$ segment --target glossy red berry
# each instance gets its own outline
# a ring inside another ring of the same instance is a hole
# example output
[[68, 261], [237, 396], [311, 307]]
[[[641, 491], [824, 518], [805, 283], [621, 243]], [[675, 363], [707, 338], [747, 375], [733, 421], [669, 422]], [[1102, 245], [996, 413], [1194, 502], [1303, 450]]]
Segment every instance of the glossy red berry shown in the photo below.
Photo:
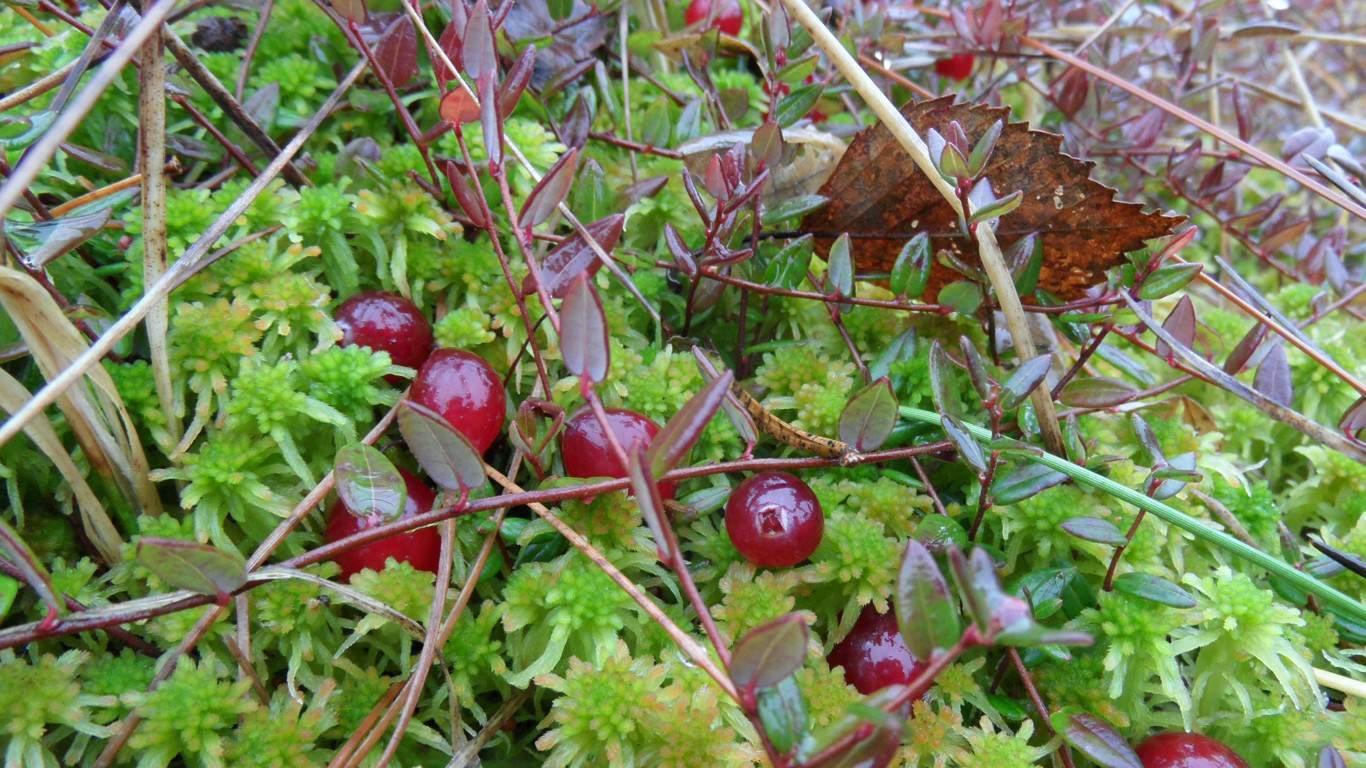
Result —
[[479, 453], [483, 454], [501, 433], [506, 415], [506, 398], [501, 381], [489, 364], [479, 356], [464, 350], [444, 348], [435, 350], [418, 372], [409, 393], [412, 400], [441, 414], [449, 424], [464, 435]]
[[934, 70], [940, 75], [955, 80], [963, 80], [971, 75], [974, 62], [974, 54], [960, 53], [949, 57], [936, 60], [934, 64]]
[[[728, 35], [735, 36], [740, 33], [743, 21], [743, 11], [738, 0], [718, 0], [721, 3], [711, 26]], [[692, 25], [704, 21], [710, 13], [713, 0], [692, 0], [685, 13], [685, 24]]]
[[[340, 566], [342, 580], [348, 580], [356, 573], [366, 568], [378, 571], [383, 569], [388, 558], [409, 563], [414, 568], [435, 573], [438, 567], [440, 552], [440, 534], [434, 526], [386, 537], [354, 548], [333, 557], [334, 561]], [[330, 507], [324, 533], [325, 541], [332, 542], [361, 531], [371, 529], [388, 522], [378, 515], [363, 517], [353, 514], [339, 498]], [[404, 469], [399, 469], [407, 488], [407, 498], [402, 517], [407, 518], [430, 511], [436, 495], [421, 479]]]
[[732, 492], [726, 504], [725, 524], [730, 540], [745, 558], [756, 565], [768, 567], [790, 567], [807, 559], [820, 543], [825, 523], [819, 501], [809, 487], [799, 478], [784, 472], [767, 472], [748, 477]]
[[1248, 768], [1248, 763], [1221, 742], [1201, 734], [1178, 732], [1166, 732], [1151, 736], [1137, 747], [1136, 752], [1145, 768]]
[[[626, 466], [615, 456], [604, 429], [590, 408], [583, 408], [567, 420], [561, 436], [561, 454], [566, 474], [572, 477], [600, 477], [623, 478], [629, 474]], [[627, 409], [605, 409], [607, 420], [618, 443], [628, 453], [637, 447], [646, 447], [660, 430], [660, 426], [644, 415]], [[674, 499], [677, 483], [662, 482], [659, 487], [662, 498]]]
[[844, 667], [845, 679], [861, 693], [870, 694], [890, 685], [909, 683], [921, 674], [927, 665], [914, 657], [901, 636], [894, 613], [877, 613], [870, 604], [864, 608], [849, 634], [834, 647], [827, 658], [832, 667]]
[[[340, 344], [344, 346], [364, 346], [376, 351], [386, 351], [394, 364], [416, 369], [422, 365], [431, 352], [433, 344], [433, 332], [428, 320], [412, 302], [399, 295], [382, 292], [365, 292], [350, 297], [336, 309], [335, 319], [343, 334]], [[402, 382], [400, 377], [393, 377], [391, 381]]]

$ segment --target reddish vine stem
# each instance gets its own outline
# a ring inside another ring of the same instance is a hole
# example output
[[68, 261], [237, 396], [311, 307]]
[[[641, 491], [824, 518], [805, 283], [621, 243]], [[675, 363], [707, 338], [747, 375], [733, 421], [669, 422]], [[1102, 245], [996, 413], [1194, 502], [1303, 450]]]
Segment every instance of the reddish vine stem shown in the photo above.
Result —
[[[1007, 646], [1006, 653], [1017, 673], [1025, 690], [1027, 696], [1038, 713], [1045, 729], [1056, 735], [1051, 720], [1050, 710], [1040, 694], [1028, 669], [1025, 665], [1017, 649]], [[1061, 747], [1059, 753], [1065, 768], [1074, 768], [1074, 762], [1070, 747], [1064, 743]]]

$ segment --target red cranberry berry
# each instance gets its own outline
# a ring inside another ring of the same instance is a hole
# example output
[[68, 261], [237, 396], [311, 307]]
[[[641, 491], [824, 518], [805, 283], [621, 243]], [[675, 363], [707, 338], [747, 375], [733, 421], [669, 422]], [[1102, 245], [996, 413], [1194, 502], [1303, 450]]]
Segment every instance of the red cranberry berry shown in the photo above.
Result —
[[1228, 747], [1216, 740], [1200, 734], [1179, 732], [1165, 732], [1151, 736], [1137, 747], [1136, 752], [1144, 768], [1248, 768], [1248, 763]]
[[463, 434], [481, 455], [485, 452], [502, 431], [506, 412], [506, 398], [501, 381], [489, 364], [479, 356], [464, 350], [444, 348], [435, 350], [418, 372], [409, 393], [412, 400], [441, 414], [451, 426]]
[[974, 62], [974, 54], [960, 53], [949, 57], [936, 60], [934, 64], [934, 70], [940, 75], [955, 80], [963, 80], [971, 75]]
[[[567, 420], [561, 436], [561, 453], [566, 475], [573, 477], [600, 477], [625, 478], [629, 472], [614, 453], [602, 426], [590, 408], [583, 408]], [[637, 447], [646, 447], [660, 430], [660, 426], [644, 415], [627, 409], [605, 409], [607, 420], [619, 445], [628, 454]], [[663, 499], [674, 499], [677, 484], [669, 482], [661, 482], [658, 488]]]
[[[721, 4], [710, 27], [715, 28], [728, 35], [735, 36], [740, 33], [743, 21], [743, 11], [738, 0], [720, 0]], [[692, 25], [704, 21], [711, 11], [712, 0], [692, 0], [685, 13], [685, 24]]]
[[[440, 534], [434, 526], [394, 535], [359, 546], [337, 555], [333, 559], [341, 568], [341, 579], [348, 580], [355, 574], [366, 568], [378, 571], [383, 569], [388, 558], [408, 563], [414, 568], [435, 573], [438, 567], [440, 551]], [[324, 533], [325, 541], [332, 542], [362, 531], [390, 522], [377, 515], [363, 517], [356, 515], [339, 499], [330, 506]], [[399, 469], [407, 488], [407, 497], [402, 517], [409, 518], [430, 511], [436, 495], [421, 479], [404, 469]]]
[[920, 675], [927, 665], [914, 657], [900, 634], [894, 612], [877, 613], [870, 604], [864, 608], [849, 634], [834, 647], [827, 658], [830, 665], [844, 667], [846, 680], [865, 696], [893, 684], [908, 684]]
[[786, 472], [767, 472], [748, 477], [732, 492], [726, 504], [725, 523], [730, 540], [745, 558], [756, 565], [768, 567], [790, 567], [807, 559], [820, 544], [824, 523], [823, 514], [818, 499], [802, 480]]
[[[433, 332], [428, 320], [412, 302], [402, 296], [383, 292], [367, 292], [354, 295], [341, 304], [336, 311], [335, 320], [343, 333], [341, 346], [364, 346], [376, 351], [386, 351], [394, 364], [416, 369], [422, 365], [431, 352], [433, 344]], [[394, 377], [390, 381], [401, 382], [402, 378]]]

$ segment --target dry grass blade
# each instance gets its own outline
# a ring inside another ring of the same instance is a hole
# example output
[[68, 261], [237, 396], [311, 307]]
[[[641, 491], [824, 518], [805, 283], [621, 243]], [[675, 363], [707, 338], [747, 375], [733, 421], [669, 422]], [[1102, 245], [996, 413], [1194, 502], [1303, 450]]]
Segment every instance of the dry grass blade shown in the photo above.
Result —
[[472, 764], [478, 765], [477, 758], [480, 751], [503, 728], [506, 721], [520, 709], [530, 695], [530, 691], [525, 691], [514, 696], [504, 702], [475, 737], [457, 751], [447, 765], [447, 768], [463, 768]]
[[[109, 564], [121, 562], [124, 540], [102, 504], [61, 442], [48, 420], [40, 419], [28, 423], [25, 432], [42, 453], [51, 461], [71, 489], [80, 512], [83, 529], [102, 559]], [[12, 413], [31, 397], [31, 392], [6, 372], [0, 369], [0, 409]]]
[[[160, 514], [160, 502], [148, 476], [149, 467], [133, 422], [126, 410], [110, 376], [103, 368], [93, 367], [88, 372], [88, 388], [70, 388], [58, 402], [77, 438], [96, 471], [113, 479], [135, 507], [147, 514]], [[50, 382], [90, 349], [85, 338], [64, 314], [53, 298], [28, 273], [0, 267], [0, 304], [18, 328], [40, 370]]]

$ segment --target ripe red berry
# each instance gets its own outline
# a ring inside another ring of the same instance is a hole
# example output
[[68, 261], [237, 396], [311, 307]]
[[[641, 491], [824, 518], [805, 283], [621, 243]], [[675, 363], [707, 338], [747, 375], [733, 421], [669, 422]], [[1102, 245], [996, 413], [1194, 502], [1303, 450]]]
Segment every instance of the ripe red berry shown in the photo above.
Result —
[[506, 397], [500, 379], [486, 361], [469, 351], [444, 348], [434, 351], [418, 372], [408, 395], [412, 400], [441, 414], [451, 426], [463, 434], [480, 454], [485, 452], [502, 431], [506, 413]]
[[894, 612], [877, 613], [870, 604], [864, 608], [849, 634], [834, 647], [827, 658], [830, 665], [844, 667], [846, 680], [861, 693], [870, 694], [890, 685], [909, 683], [921, 674], [927, 665], [914, 657], [900, 634]]
[[[428, 320], [412, 302], [402, 296], [383, 292], [365, 292], [350, 297], [336, 309], [335, 319], [343, 334], [341, 346], [364, 346], [376, 351], [386, 351], [394, 364], [416, 369], [422, 365], [431, 352], [433, 344], [433, 332]], [[399, 377], [390, 377], [397, 384], [403, 380]]]
[[1137, 747], [1136, 752], [1145, 768], [1248, 768], [1248, 763], [1221, 742], [1201, 734], [1178, 732], [1165, 732], [1151, 736]]
[[[344, 581], [366, 568], [378, 571], [383, 569], [388, 558], [411, 564], [413, 568], [435, 573], [438, 567], [440, 551], [440, 535], [435, 527], [427, 527], [377, 540], [351, 549], [332, 558], [341, 568], [341, 576]], [[388, 522], [377, 515], [363, 517], [353, 514], [339, 498], [330, 507], [324, 533], [325, 541], [332, 542], [361, 531], [371, 529]], [[401, 517], [407, 518], [430, 511], [436, 495], [420, 478], [403, 469], [399, 469], [407, 488], [407, 500]]]
[[784, 472], [768, 472], [755, 475], [743, 481], [730, 495], [725, 509], [725, 525], [731, 541], [745, 558], [754, 564], [767, 567], [789, 567], [804, 561], [812, 554], [820, 543], [823, 531], [824, 519], [819, 501], [809, 487], [799, 478]]
[[[711, 25], [713, 27], [728, 35], [735, 36], [740, 33], [743, 21], [743, 11], [738, 0], [720, 0], [721, 4]], [[685, 23], [691, 25], [701, 22], [707, 18], [711, 10], [712, 0], [692, 0], [685, 13]]]
[[[572, 477], [600, 477], [623, 478], [628, 475], [627, 467], [615, 456], [604, 429], [590, 408], [583, 408], [567, 420], [561, 436], [561, 454], [566, 474]], [[635, 447], [646, 447], [660, 430], [660, 426], [644, 415], [627, 409], [605, 409], [607, 420], [617, 441], [628, 455]], [[661, 481], [658, 488], [663, 499], [674, 499], [677, 484]]]
[[974, 54], [960, 53], [949, 57], [936, 60], [934, 64], [934, 70], [940, 75], [955, 80], [963, 80], [971, 75], [974, 62]]

